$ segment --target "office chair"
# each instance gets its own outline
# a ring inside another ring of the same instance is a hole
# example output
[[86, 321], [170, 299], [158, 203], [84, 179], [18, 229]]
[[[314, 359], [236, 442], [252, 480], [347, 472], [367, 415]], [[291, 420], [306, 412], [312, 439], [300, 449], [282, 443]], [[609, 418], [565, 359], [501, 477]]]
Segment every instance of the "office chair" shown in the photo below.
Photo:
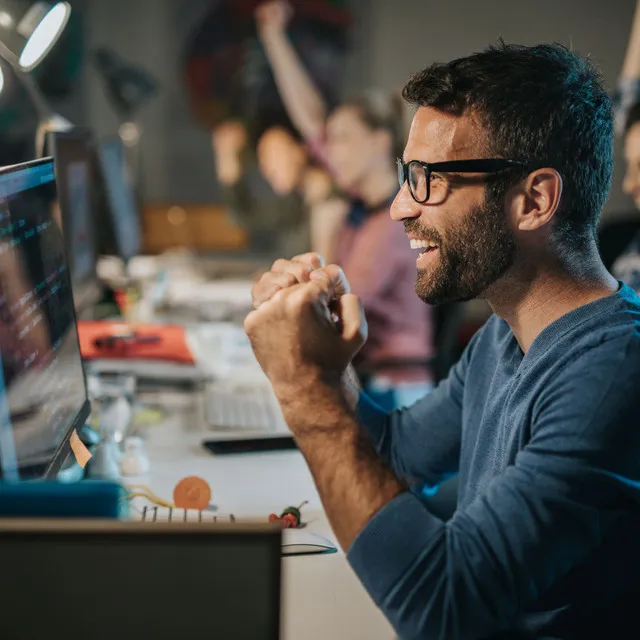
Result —
[[431, 308], [432, 317], [434, 324], [434, 343], [436, 354], [430, 358], [391, 358], [371, 363], [354, 364], [356, 372], [363, 383], [375, 376], [378, 371], [393, 369], [410, 368], [422, 368], [427, 370], [433, 377], [435, 385], [446, 377], [450, 369], [458, 360], [465, 346], [460, 339], [460, 332], [465, 316], [465, 304], [456, 302], [436, 306]]

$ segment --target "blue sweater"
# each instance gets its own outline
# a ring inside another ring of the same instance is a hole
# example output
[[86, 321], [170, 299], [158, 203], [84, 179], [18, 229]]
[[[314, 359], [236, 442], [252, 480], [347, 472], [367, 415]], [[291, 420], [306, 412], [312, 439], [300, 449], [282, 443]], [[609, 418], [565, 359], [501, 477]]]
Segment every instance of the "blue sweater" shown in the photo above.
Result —
[[432, 515], [417, 495], [409, 491], [396, 498], [375, 515], [349, 548], [348, 559], [365, 587], [403, 639], [538, 638], [640, 638], [640, 312], [640, 298], [624, 284], [617, 293], [570, 312], [542, 331], [524, 356], [507, 323], [495, 316], [477, 333], [446, 381], [412, 408], [388, 415], [362, 396], [358, 416], [380, 454], [397, 475], [412, 485], [435, 485], [459, 471], [458, 509], [448, 523]]

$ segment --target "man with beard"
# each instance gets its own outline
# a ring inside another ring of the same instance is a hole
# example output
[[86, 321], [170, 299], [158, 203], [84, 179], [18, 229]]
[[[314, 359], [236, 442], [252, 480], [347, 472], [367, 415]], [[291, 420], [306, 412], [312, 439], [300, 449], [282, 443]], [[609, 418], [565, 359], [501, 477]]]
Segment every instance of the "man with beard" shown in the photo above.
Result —
[[[428, 304], [483, 297], [496, 313], [474, 337], [448, 378], [412, 408], [386, 415], [347, 381], [348, 364], [366, 339], [366, 323], [359, 303], [336, 265], [322, 268], [314, 255], [277, 263], [254, 287], [254, 310], [244, 322], [258, 360], [269, 377], [289, 425], [310, 468], [331, 525], [355, 572], [402, 638], [626, 638], [637, 617], [640, 520], [640, 298], [606, 271], [598, 254], [594, 231], [611, 182], [613, 128], [611, 103], [592, 64], [559, 45], [518, 46], [502, 44], [447, 64], [434, 64], [412, 78], [404, 89], [405, 99], [418, 106], [398, 173], [402, 186], [390, 212], [419, 250], [416, 292]], [[460, 473], [457, 511], [447, 523], [432, 515], [413, 488], [426, 483], [434, 487], [453, 473]]]

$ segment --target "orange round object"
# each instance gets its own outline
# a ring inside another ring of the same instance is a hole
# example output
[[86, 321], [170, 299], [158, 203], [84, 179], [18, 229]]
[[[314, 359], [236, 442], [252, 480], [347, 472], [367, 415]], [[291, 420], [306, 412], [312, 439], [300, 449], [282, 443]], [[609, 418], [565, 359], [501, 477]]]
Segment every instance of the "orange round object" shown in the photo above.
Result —
[[212, 494], [210, 487], [206, 481], [196, 476], [189, 476], [180, 480], [174, 489], [173, 498], [176, 508], [203, 510], [210, 504]]

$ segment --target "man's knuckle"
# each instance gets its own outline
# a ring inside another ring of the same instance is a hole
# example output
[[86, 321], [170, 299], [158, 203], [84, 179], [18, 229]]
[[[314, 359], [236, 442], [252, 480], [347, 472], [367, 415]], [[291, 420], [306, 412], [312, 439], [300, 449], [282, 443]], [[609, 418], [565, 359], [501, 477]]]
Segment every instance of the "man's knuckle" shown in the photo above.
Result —
[[299, 310], [305, 303], [307, 298], [306, 297], [307, 294], [305, 288], [299, 288], [291, 293], [286, 299], [286, 306], [289, 311], [295, 310]]
[[285, 300], [286, 300], [288, 296], [289, 290], [287, 289], [278, 288], [278, 289], [271, 298], [272, 301], [276, 303], [280, 303]]
[[255, 311], [251, 311], [244, 319], [243, 325], [247, 335], [251, 336], [255, 327], [256, 319], [257, 315]]
[[301, 254], [295, 257], [294, 261], [305, 264], [314, 268], [320, 268], [324, 266], [324, 259], [319, 253], [315, 252], [306, 252], [308, 253]]

